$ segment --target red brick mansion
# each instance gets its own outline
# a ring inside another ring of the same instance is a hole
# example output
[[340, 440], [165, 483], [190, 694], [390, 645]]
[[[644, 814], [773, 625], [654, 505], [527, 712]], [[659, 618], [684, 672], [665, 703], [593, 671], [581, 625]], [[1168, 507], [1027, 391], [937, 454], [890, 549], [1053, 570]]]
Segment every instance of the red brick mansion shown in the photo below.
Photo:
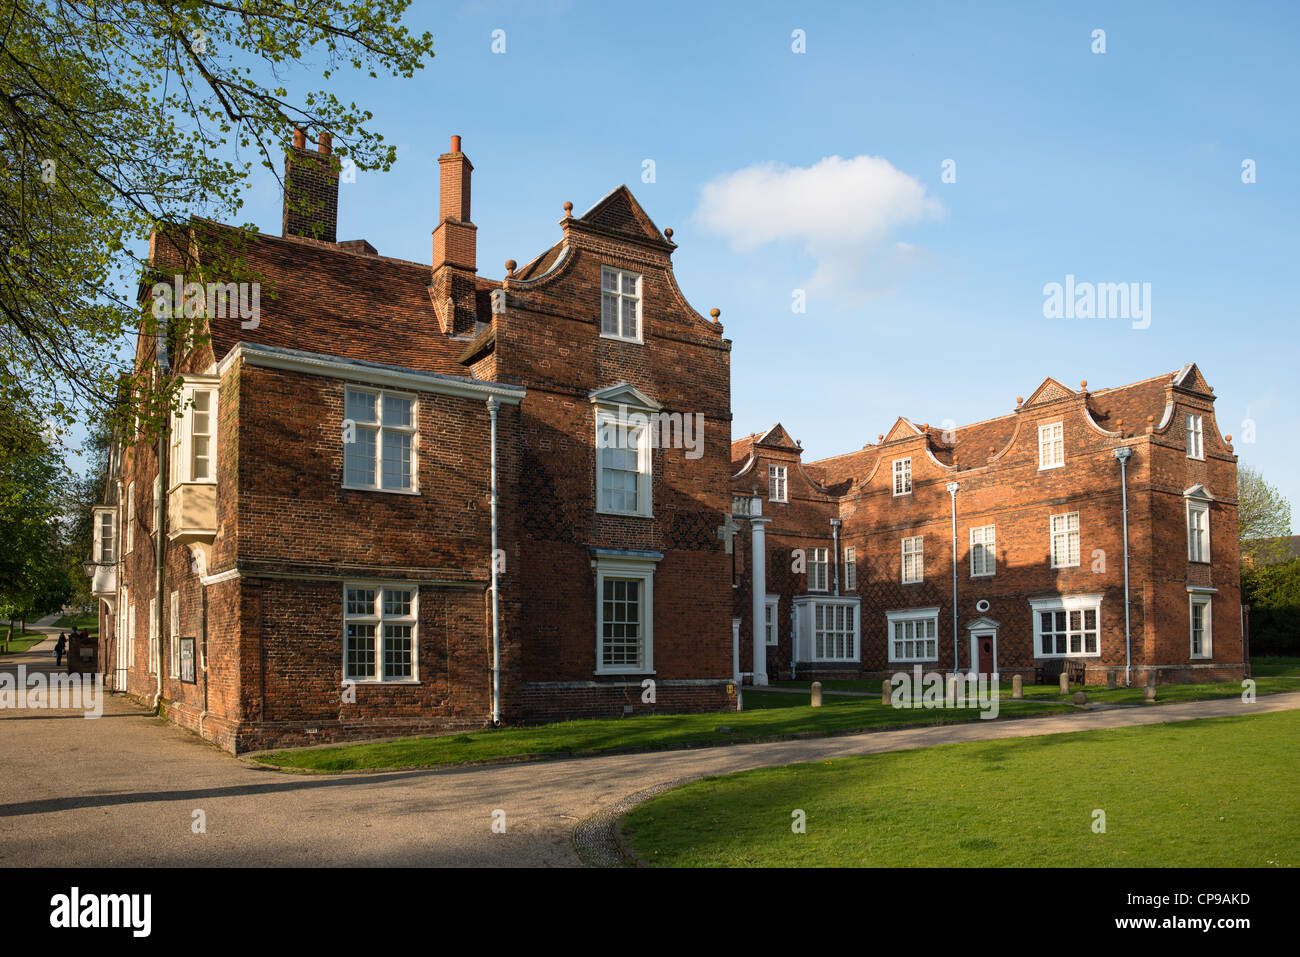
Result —
[[[184, 407], [161, 442], [119, 433], [104, 505], [97, 510], [94, 592], [101, 599], [100, 662], [112, 688], [165, 707], [166, 716], [233, 751], [568, 717], [736, 708], [736, 682], [812, 676], [878, 676], [913, 666], [1028, 674], [1048, 658], [1082, 658], [1092, 681], [1111, 669], [1136, 684], [1152, 669], [1182, 681], [1242, 674], [1234, 454], [1214, 421], [1214, 395], [1195, 365], [1120, 389], [1072, 390], [1050, 378], [1005, 417], [944, 431], [902, 420], [861, 451], [810, 463], [783, 427], [731, 442], [730, 345], [715, 310], [706, 318], [687, 302], [674, 281], [672, 230], [659, 230], [624, 186], [577, 216], [566, 202], [556, 244], [498, 280], [478, 275], [468, 161], [456, 136], [441, 159], [440, 212], [429, 265], [383, 256], [366, 240], [337, 241], [338, 171], [325, 136], [314, 150], [299, 133], [285, 161], [287, 201], [281, 238], [195, 220], [183, 244], [196, 252], [238, 238], [250, 269], [275, 287], [254, 322], [208, 313], [206, 336], [191, 350], [140, 335], [136, 365], [183, 376]], [[157, 236], [150, 247], [159, 277], [182, 268]]]

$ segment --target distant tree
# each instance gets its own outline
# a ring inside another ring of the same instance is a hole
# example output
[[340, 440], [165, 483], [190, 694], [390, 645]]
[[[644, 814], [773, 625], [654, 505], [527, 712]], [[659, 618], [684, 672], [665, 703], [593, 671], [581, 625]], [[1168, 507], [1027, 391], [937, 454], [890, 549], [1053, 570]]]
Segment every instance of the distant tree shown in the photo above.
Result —
[[1242, 602], [1250, 606], [1250, 649], [1252, 657], [1277, 655], [1282, 656], [1300, 655], [1300, 557], [1272, 564], [1262, 564], [1242, 569]]
[[1285, 540], [1291, 533], [1291, 506], [1287, 499], [1257, 471], [1249, 467], [1239, 465], [1237, 483], [1239, 537], [1243, 558], [1250, 557], [1256, 565], [1279, 561], [1287, 556], [1289, 545]]

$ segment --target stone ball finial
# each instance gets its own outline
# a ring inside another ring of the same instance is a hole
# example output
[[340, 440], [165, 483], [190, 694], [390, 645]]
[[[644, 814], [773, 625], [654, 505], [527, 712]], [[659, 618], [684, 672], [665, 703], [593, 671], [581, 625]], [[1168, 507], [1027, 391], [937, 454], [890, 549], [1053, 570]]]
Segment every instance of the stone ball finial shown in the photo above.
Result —
[[673, 234], [673, 230], [670, 226], [664, 230], [665, 237], [671, 241]]
[[878, 442], [882, 442], [884, 437], [884, 435], [882, 434], [878, 434], [877, 438]]
[[1232, 441], [1232, 437], [1230, 434], [1225, 436], [1225, 441], [1226, 439], [1227, 444], [1231, 445]]
[[1087, 388], [1087, 380], [1081, 380], [1080, 385], [1080, 386], [1082, 390], [1086, 390]]
[[573, 209], [573, 205], [571, 201], [567, 201], [562, 205], [566, 215], [571, 215]]
[[1017, 397], [1016, 402], [1016, 403], [1018, 407], [1023, 404], [1023, 397]]
[[714, 322], [718, 322], [720, 315], [720, 309], [716, 307], [710, 308], [710, 315]]
[[507, 259], [504, 264], [508, 274], [512, 276], [517, 267], [516, 261], [512, 259]]

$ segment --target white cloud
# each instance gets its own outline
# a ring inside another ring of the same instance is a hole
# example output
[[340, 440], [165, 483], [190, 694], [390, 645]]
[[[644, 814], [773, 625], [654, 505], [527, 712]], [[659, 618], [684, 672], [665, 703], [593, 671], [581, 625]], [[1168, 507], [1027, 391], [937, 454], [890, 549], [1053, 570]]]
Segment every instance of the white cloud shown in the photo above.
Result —
[[817, 265], [807, 287], [821, 292], [874, 286], [896, 267], [918, 260], [919, 250], [893, 238], [901, 227], [942, 219], [945, 210], [920, 181], [900, 171], [884, 158], [863, 155], [847, 159], [832, 155], [809, 167], [791, 167], [775, 163], [763, 163], [720, 176], [704, 185], [696, 215], [705, 228], [727, 237], [735, 250], [750, 251], [770, 243], [798, 243]]

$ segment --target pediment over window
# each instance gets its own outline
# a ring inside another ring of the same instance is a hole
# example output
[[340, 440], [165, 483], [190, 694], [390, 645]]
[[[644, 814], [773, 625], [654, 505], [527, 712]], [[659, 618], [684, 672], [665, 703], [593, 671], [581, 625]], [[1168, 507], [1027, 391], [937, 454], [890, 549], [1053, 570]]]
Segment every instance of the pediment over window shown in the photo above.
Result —
[[1200, 500], [1209, 502], [1214, 501], [1214, 498], [1202, 484], [1196, 484], [1185, 490], [1183, 494], [1187, 498]]
[[635, 387], [625, 382], [593, 391], [588, 395], [592, 404], [610, 406], [624, 406], [653, 411], [662, 410], [662, 405]]

